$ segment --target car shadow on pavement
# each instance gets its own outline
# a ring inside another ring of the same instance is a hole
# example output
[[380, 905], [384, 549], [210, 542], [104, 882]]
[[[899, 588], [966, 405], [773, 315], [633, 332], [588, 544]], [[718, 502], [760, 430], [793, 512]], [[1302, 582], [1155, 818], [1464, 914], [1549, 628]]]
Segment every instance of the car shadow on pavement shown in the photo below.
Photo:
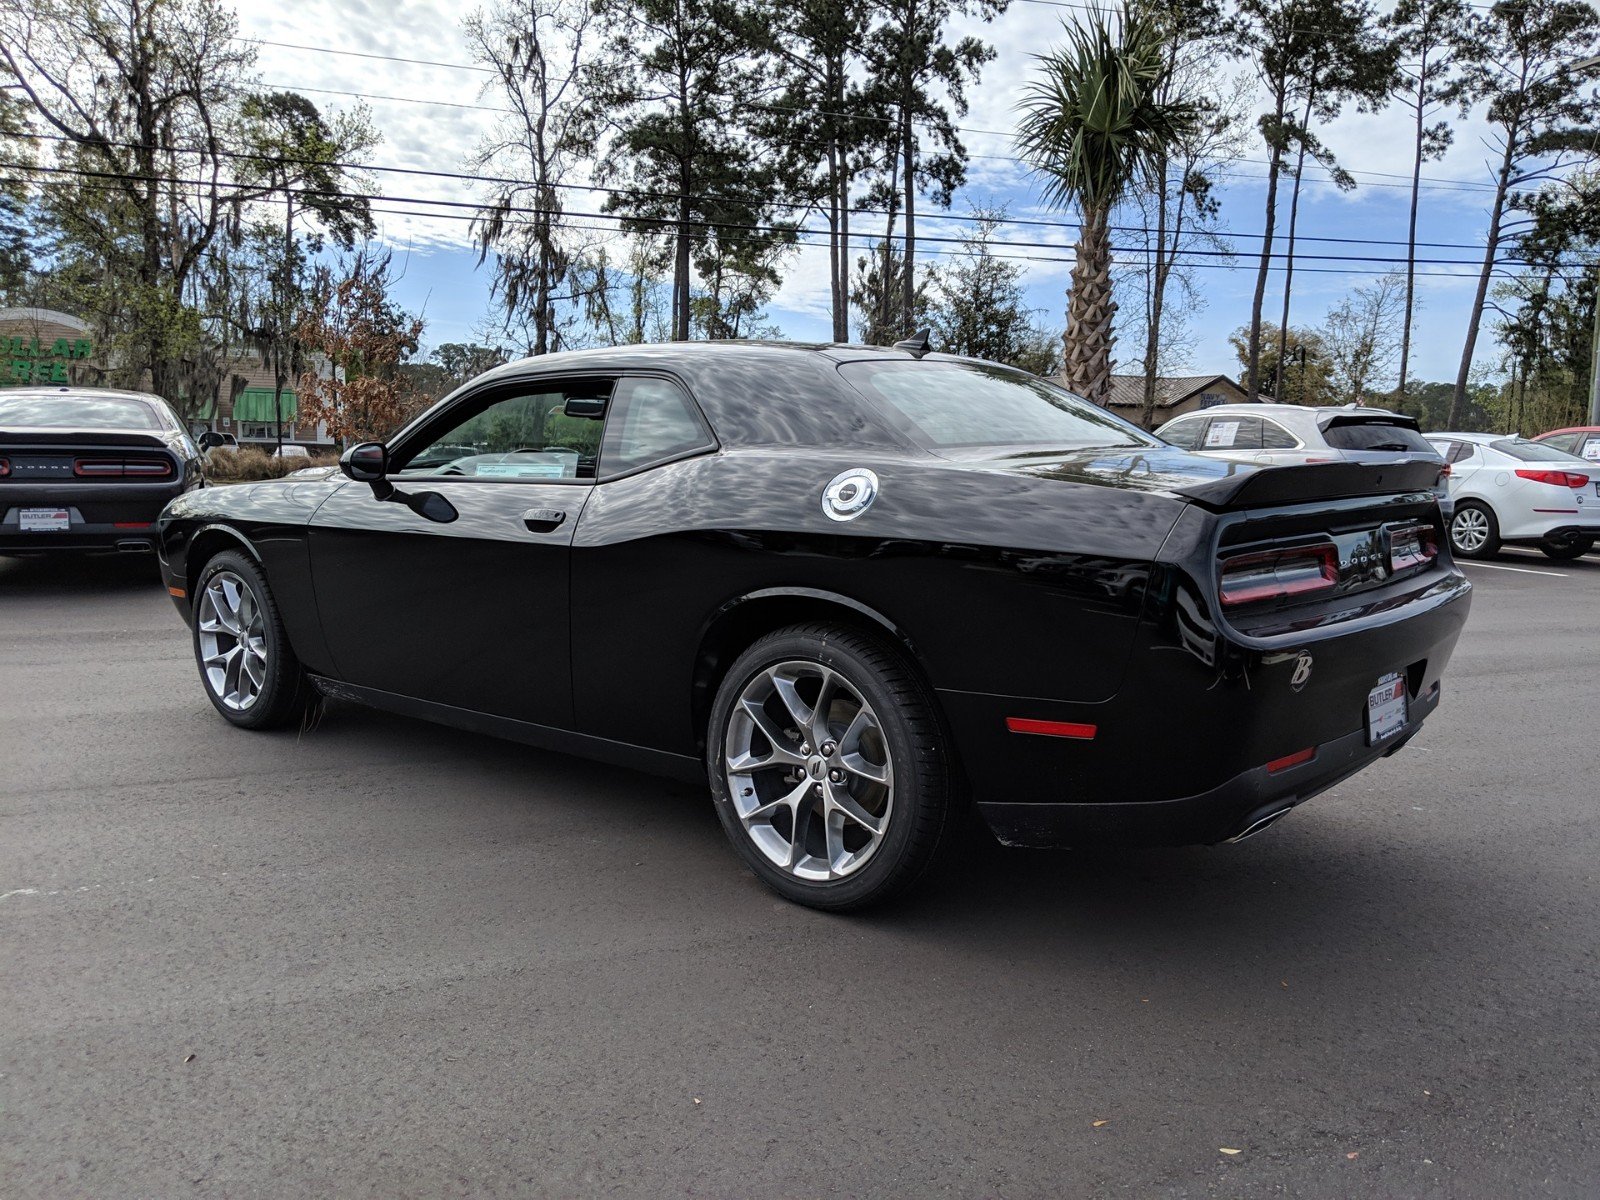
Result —
[[9, 593], [37, 598], [58, 595], [120, 594], [161, 588], [161, 579], [156, 556], [152, 553], [86, 554], [13, 557], [0, 556], [0, 596]]

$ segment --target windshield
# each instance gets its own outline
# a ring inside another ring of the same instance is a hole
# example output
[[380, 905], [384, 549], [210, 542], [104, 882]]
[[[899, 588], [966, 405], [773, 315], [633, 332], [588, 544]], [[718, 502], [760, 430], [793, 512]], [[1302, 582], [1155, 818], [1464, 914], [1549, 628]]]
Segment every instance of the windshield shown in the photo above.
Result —
[[45, 396], [29, 395], [9, 397], [0, 393], [0, 426], [11, 428], [64, 428], [88, 430], [159, 430], [163, 427], [152, 406], [146, 402], [130, 398], [95, 396], [51, 395]]
[[1372, 421], [1368, 422], [1339, 422], [1328, 427], [1324, 432], [1324, 439], [1331, 448], [1350, 450], [1420, 452], [1432, 455], [1439, 453], [1419, 432], [1405, 426], [1387, 422]]
[[840, 372], [889, 421], [916, 444], [929, 451], [982, 451], [1023, 453], [1045, 449], [1161, 445], [1159, 441], [1120, 418], [1044, 380], [1006, 368], [979, 363], [874, 361], [843, 364]]
[[1552, 446], [1521, 439], [1507, 439], [1491, 443], [1492, 448], [1522, 461], [1531, 462], [1560, 462], [1585, 461], [1576, 456], [1559, 450]]

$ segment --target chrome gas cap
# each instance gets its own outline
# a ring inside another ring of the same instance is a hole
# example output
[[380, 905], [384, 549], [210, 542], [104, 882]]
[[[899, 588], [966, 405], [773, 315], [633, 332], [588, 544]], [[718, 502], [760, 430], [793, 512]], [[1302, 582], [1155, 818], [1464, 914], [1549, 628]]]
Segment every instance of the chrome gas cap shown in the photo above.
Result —
[[835, 521], [845, 522], [856, 518], [868, 509], [878, 495], [879, 479], [873, 471], [863, 468], [854, 468], [838, 474], [825, 488], [822, 499], [822, 507], [825, 515]]

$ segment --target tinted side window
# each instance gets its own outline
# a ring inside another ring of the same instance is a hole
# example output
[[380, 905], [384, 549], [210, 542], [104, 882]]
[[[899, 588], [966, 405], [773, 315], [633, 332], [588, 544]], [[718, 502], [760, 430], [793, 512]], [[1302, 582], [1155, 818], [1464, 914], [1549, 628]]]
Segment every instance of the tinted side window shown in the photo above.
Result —
[[1477, 451], [1476, 445], [1469, 442], [1452, 443], [1448, 461], [1453, 463], [1467, 461], [1474, 457]]
[[1286, 429], [1272, 421], [1262, 420], [1262, 437], [1261, 448], [1270, 450], [1298, 448], [1298, 440]]
[[669, 380], [639, 377], [618, 381], [607, 415], [602, 456], [605, 475], [619, 474], [709, 448], [714, 444], [692, 401], [679, 386]]
[[1577, 433], [1556, 434], [1538, 440], [1543, 444], [1552, 446], [1566, 453], [1576, 453], [1579, 439], [1582, 435]]
[[1185, 449], [1195, 449], [1206, 420], [1202, 418], [1180, 419], [1164, 429], [1159, 435], [1162, 439], [1175, 446]]
[[[428, 444], [392, 473], [398, 476], [538, 481], [594, 478], [602, 424], [599, 418], [568, 417], [563, 410], [570, 391], [557, 385], [550, 390], [531, 394], [503, 395], [482, 406], [470, 404], [461, 410], [465, 416], [435, 433]], [[577, 390], [590, 397], [606, 385], [589, 384]]]

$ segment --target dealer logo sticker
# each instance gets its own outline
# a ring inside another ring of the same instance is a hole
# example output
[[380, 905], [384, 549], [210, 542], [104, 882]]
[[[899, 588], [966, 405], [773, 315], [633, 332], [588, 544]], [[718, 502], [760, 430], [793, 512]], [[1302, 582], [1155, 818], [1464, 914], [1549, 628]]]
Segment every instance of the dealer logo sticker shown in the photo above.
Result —
[[1312, 655], [1305, 651], [1301, 651], [1296, 658], [1293, 672], [1290, 682], [1292, 690], [1298, 692], [1304, 688], [1310, 679], [1314, 661]]

